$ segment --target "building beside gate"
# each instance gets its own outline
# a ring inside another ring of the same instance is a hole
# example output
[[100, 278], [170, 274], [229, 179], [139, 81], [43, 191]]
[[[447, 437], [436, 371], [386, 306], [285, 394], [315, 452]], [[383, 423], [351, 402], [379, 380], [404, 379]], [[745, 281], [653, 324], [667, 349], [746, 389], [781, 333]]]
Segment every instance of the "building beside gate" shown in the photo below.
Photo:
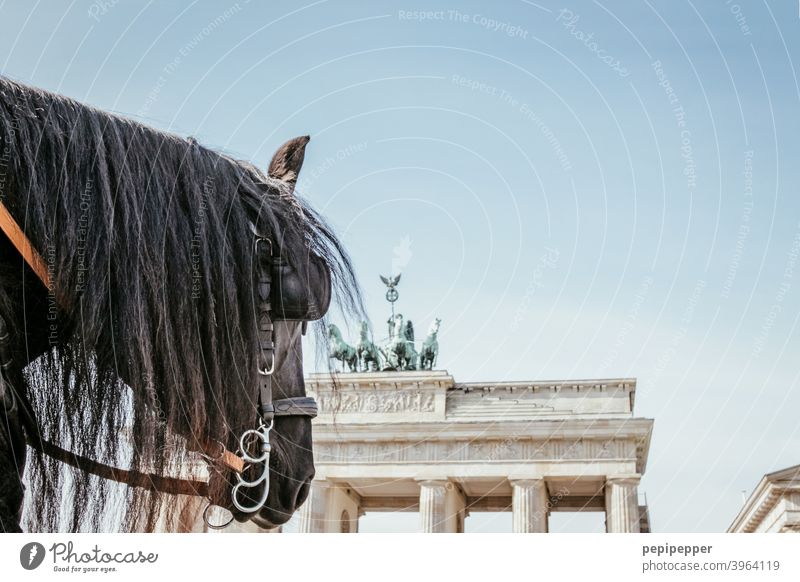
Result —
[[607, 532], [649, 532], [650, 528], [647, 506], [639, 501], [638, 489], [647, 461], [654, 420], [634, 417], [636, 379], [528, 382], [459, 383], [447, 371], [419, 370], [312, 375], [307, 379], [307, 389], [319, 402], [320, 414], [314, 425], [315, 479], [308, 499], [300, 510], [300, 532], [356, 532], [359, 518], [365, 511], [419, 511], [421, 532], [463, 532], [467, 514], [484, 511], [511, 511], [514, 532], [547, 532], [550, 513], [562, 511], [604, 511]]
[[800, 464], [767, 474], [762, 478], [728, 529], [728, 533], [767, 533], [771, 532], [788, 533], [800, 533]]

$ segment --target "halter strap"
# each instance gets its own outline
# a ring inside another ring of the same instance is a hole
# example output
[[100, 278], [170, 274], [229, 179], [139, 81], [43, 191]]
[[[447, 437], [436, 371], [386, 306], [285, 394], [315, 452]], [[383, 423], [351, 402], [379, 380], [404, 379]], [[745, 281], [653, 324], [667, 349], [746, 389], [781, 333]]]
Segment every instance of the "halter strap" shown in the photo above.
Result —
[[[274, 425], [275, 410], [272, 398], [272, 377], [276, 365], [274, 345], [274, 326], [272, 321], [270, 300], [272, 287], [273, 244], [271, 239], [256, 235], [254, 242], [253, 256], [256, 278], [256, 295], [255, 300], [257, 329], [256, 362], [257, 381], [259, 386], [258, 411], [261, 418], [257, 427], [243, 432], [239, 439], [239, 449], [242, 459], [255, 468], [245, 477], [242, 471], [234, 475], [237, 482], [231, 490], [231, 502], [236, 509], [245, 514], [255, 513], [266, 505], [269, 493], [270, 477], [270, 458], [272, 446], [270, 440], [270, 433]], [[208, 507], [202, 517], [210, 527], [217, 527], [208, 521]], [[258, 492], [258, 497], [253, 499], [250, 492]]]
[[258, 410], [264, 425], [270, 425], [275, 415], [274, 406], [272, 402], [272, 376], [275, 370], [274, 335], [274, 325], [270, 314], [271, 308], [270, 299], [272, 283], [271, 273], [273, 256], [273, 244], [271, 239], [260, 236], [256, 236], [254, 244], [254, 258], [257, 275], [256, 290], [256, 306], [257, 336], [256, 355], [259, 389], [259, 405]]

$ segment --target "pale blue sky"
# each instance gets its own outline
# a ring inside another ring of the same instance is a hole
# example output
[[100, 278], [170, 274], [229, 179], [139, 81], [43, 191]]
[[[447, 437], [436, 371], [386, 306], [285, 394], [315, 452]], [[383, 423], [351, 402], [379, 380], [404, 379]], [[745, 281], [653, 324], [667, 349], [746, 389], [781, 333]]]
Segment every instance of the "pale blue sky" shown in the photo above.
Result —
[[[196, 139], [264, 166], [282, 140], [308, 132], [312, 137], [299, 187], [336, 225], [352, 253], [376, 328], [382, 331], [387, 309], [377, 274], [402, 268], [399, 308], [423, 332], [435, 315], [442, 318], [440, 363], [462, 381], [638, 377], [637, 414], [656, 419], [649, 466], [643, 482], [656, 531], [721, 531], [730, 523], [741, 505], [741, 490], [751, 490], [763, 473], [800, 462], [797, 322], [800, 317], [800, 230], [797, 61], [800, 25], [797, 1], [763, 2], [611, 1], [595, 2], [320, 2], [285, 4], [253, 2], [98, 2], [0, 2], [0, 71], [11, 78], [59, 92]], [[559, 519], [558, 529], [578, 529], [585, 522]], [[498, 529], [483, 516], [472, 523]]]

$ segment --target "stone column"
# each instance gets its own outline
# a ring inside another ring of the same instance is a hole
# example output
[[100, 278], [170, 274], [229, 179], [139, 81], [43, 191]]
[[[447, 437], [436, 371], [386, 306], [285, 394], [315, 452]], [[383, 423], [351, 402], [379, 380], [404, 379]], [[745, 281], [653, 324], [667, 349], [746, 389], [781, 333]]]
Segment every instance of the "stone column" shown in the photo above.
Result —
[[446, 486], [445, 505], [445, 532], [450, 533], [464, 533], [464, 521], [467, 515], [466, 502], [466, 497], [459, 486], [452, 482], [448, 482]]
[[442, 480], [430, 480], [420, 481], [420, 497], [419, 510], [421, 522], [421, 531], [425, 533], [461, 533], [463, 529], [463, 521], [466, 515], [466, 499], [458, 486], [452, 482], [444, 479]]
[[425, 533], [445, 533], [446, 514], [445, 507], [448, 482], [445, 480], [420, 481], [420, 505], [421, 531]]
[[332, 533], [356, 533], [358, 530], [358, 519], [360, 512], [360, 507], [361, 499], [352, 489], [345, 484], [338, 484], [331, 488], [328, 499], [328, 514], [325, 531]]
[[545, 479], [527, 479], [525, 480], [512, 480], [512, 532], [517, 533], [544, 533], [548, 532], [549, 501]]
[[308, 497], [299, 510], [300, 516], [299, 533], [321, 533], [327, 531], [327, 526], [326, 522], [328, 510], [328, 503], [330, 495], [330, 483], [324, 480], [314, 480], [311, 484]]
[[299, 510], [299, 533], [355, 533], [358, 529], [358, 518], [360, 514], [360, 497], [345, 483], [332, 482], [322, 479], [312, 481], [311, 488], [307, 499]]
[[628, 477], [607, 477], [605, 492], [606, 518], [606, 529], [608, 533], [640, 533], [640, 520], [638, 500], [638, 486], [640, 479], [638, 475]]

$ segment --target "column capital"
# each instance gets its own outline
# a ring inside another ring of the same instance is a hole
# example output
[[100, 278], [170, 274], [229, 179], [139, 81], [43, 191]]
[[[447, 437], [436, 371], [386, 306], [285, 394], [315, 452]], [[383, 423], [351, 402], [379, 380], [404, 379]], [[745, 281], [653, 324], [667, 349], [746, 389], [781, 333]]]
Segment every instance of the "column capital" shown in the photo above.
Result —
[[537, 478], [510, 478], [509, 481], [510, 484], [515, 487], [530, 487], [543, 486], [545, 485], [545, 481], [543, 477]]
[[610, 475], [606, 477], [606, 485], [620, 485], [639, 486], [641, 479], [641, 475], [637, 474], [631, 474], [627, 475]]
[[445, 478], [441, 479], [414, 479], [420, 487], [425, 486], [431, 487], [452, 485], [453, 483], [449, 480]]

